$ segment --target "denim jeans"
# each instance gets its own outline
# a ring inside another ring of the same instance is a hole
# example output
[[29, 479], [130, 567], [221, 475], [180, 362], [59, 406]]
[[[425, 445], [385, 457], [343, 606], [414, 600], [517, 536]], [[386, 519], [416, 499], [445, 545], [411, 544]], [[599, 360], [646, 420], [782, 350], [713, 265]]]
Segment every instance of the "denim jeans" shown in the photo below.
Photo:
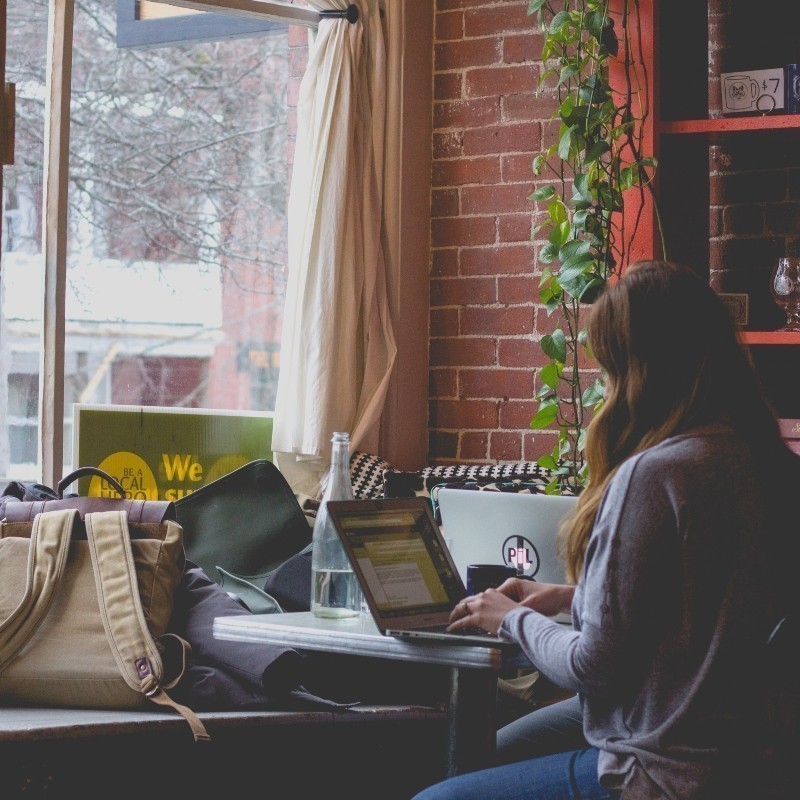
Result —
[[583, 749], [554, 754], [456, 776], [427, 788], [415, 796], [414, 800], [609, 800], [619, 795], [612, 795], [599, 784], [597, 774], [598, 749], [588, 747]]
[[498, 730], [494, 765], [516, 762], [567, 751], [580, 750], [588, 746], [583, 733], [582, 709], [579, 699], [576, 695], [565, 700], [546, 706], [541, 707], [511, 722]]

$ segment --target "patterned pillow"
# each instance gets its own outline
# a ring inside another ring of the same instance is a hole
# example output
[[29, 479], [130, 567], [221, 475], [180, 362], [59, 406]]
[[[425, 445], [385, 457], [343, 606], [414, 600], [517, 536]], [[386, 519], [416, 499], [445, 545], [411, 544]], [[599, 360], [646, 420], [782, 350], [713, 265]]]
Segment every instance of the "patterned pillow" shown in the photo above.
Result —
[[355, 499], [369, 499], [383, 496], [384, 491], [383, 480], [383, 475], [386, 470], [391, 469], [391, 464], [377, 456], [360, 451], [354, 451], [350, 458], [350, 473]]
[[438, 489], [445, 488], [530, 493], [542, 493], [552, 478], [552, 473], [533, 462], [516, 462], [511, 464], [493, 465], [451, 465], [426, 468], [418, 472], [402, 472], [389, 469], [383, 473], [383, 488], [385, 497], [404, 497], [423, 496], [431, 501], [437, 522], [441, 523], [437, 499]]
[[[445, 483], [477, 483], [486, 486], [501, 483], [511, 486], [517, 482], [532, 484], [526, 487], [529, 491], [532, 486], [538, 486], [543, 490], [552, 478], [552, 473], [533, 462], [514, 462], [514, 463], [495, 465], [452, 465], [429, 467], [417, 472], [406, 472], [387, 469], [383, 474], [383, 496], [388, 497], [411, 497], [416, 495], [429, 496], [435, 486]], [[513, 487], [504, 489], [514, 491]]]

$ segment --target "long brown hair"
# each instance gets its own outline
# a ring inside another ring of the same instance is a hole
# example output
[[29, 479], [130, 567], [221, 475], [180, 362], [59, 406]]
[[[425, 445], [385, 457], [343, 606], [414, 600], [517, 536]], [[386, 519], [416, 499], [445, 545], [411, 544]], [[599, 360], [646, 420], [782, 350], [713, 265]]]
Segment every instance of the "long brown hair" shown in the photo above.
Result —
[[725, 306], [707, 283], [689, 269], [668, 262], [651, 261], [634, 264], [618, 282], [608, 287], [590, 310], [587, 331], [590, 346], [606, 377], [605, 401], [592, 420], [587, 433], [586, 455], [589, 466], [589, 481], [578, 502], [575, 512], [562, 529], [568, 578], [576, 582], [583, 569], [585, 553], [601, 497], [611, 477], [623, 461], [677, 433], [714, 421], [724, 421], [743, 434], [759, 463], [776, 466], [791, 455], [781, 440], [776, 418], [762, 393], [747, 350], [740, 344], [734, 324]]

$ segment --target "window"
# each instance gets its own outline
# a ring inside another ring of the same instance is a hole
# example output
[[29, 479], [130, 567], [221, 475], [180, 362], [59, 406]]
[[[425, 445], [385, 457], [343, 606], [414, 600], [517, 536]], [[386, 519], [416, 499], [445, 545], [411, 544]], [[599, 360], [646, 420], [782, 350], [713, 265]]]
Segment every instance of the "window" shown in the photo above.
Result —
[[[152, 0], [0, 0], [0, 10], [8, 6], [6, 80], [16, 85], [16, 158], [3, 169], [0, 263], [0, 476], [38, 480], [53, 486], [71, 467], [72, 403], [163, 402], [213, 408], [268, 410], [272, 405], [278, 371], [281, 209], [291, 169], [294, 126], [293, 106], [317, 14], [301, 0], [258, 2], [270, 24], [242, 36], [227, 29], [225, 40], [207, 41], [191, 21], [194, 33], [176, 44], [174, 15], [165, 19], [160, 42], [154, 40], [154, 17], [135, 17], [135, 8], [176, 10]], [[388, 35], [389, 100], [386, 216], [390, 296], [400, 352], [379, 452], [402, 467], [424, 463], [427, 444], [427, 290], [429, 262], [432, 35], [434, 12], [428, 0], [381, 3]], [[239, 68], [239, 52], [263, 57], [270, 39], [284, 38], [286, 90], [266, 79], [268, 63], [251, 72]], [[46, 119], [48, 48], [52, 59], [54, 84], [74, 66], [71, 109], [63, 113], [57, 97]], [[74, 1], [74, 25], [54, 24], [64, 39], [48, 45], [48, 11], [63, 24]], [[199, 143], [209, 136], [234, 172], [219, 169]], [[266, 121], [264, 97], [284, 97], [274, 130]], [[243, 0], [207, 0], [230, 21]], [[223, 133], [239, 110], [243, 126], [236, 137]], [[117, 45], [117, 8], [129, 36]], [[10, 413], [8, 390], [26, 411]], [[246, 234], [245, 246], [230, 237], [233, 230]], [[167, 146], [176, 148], [176, 161], [166, 157]], [[43, 169], [45, 149], [49, 150], [50, 170]], [[283, 156], [276, 142], [285, 135]], [[39, 397], [37, 412], [30, 398]]]
[[[0, 402], [0, 415], [9, 419], [0, 434], [0, 476], [38, 480], [40, 358], [47, 259], [42, 247], [42, 232], [52, 225], [54, 237], [64, 236], [64, 320], [63, 374], [43, 390], [46, 404], [63, 397], [63, 464], [53, 465], [58, 477], [72, 469], [70, 433], [73, 402], [271, 411], [274, 400], [285, 285], [287, 199], [295, 131], [292, 105], [307, 58], [309, 26], [192, 12], [158, 3], [119, 2], [121, 28], [118, 32], [117, 5], [106, 0], [75, 0], [72, 47], [63, 51], [72, 71], [65, 219], [47, 221], [43, 214], [48, 0], [8, 0], [7, 80], [17, 86], [17, 136], [15, 165], [4, 172], [2, 263], [4, 300], [0, 309], [0, 386], [8, 387], [8, 397]], [[296, 2], [289, 9], [295, 19], [304, 4]], [[140, 7], [148, 19], [133, 17]]]

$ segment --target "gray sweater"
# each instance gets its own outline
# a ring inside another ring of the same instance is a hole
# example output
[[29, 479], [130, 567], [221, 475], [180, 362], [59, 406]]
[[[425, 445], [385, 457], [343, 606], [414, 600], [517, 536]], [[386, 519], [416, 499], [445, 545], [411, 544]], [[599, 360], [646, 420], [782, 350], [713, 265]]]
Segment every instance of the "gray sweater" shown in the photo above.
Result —
[[606, 489], [588, 545], [584, 574], [574, 595], [572, 631], [529, 609], [515, 608], [504, 618], [500, 634], [518, 641], [537, 668], [557, 684], [581, 695], [585, 736], [599, 750], [600, 781], [609, 788], [626, 787], [625, 797], [685, 799], [720, 796], [715, 782], [732, 777], [738, 768], [746, 775], [748, 747], [753, 744], [757, 713], [753, 686], [758, 684], [758, 660], [777, 616], [777, 603], [765, 552], [765, 508], [751, 477], [755, 468], [743, 443], [728, 427], [716, 426], [674, 437], [624, 462]]

